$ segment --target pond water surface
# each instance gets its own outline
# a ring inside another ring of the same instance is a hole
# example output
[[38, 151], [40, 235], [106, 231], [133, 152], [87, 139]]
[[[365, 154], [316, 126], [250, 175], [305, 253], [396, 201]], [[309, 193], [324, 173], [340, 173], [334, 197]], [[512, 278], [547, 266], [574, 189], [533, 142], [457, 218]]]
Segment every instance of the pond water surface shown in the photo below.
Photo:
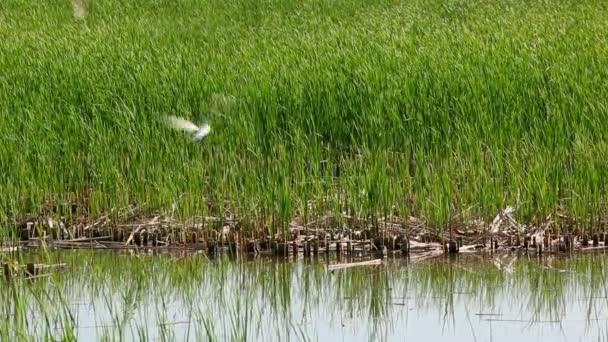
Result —
[[[413, 264], [402, 258], [388, 258], [383, 265], [352, 268], [329, 272], [325, 264], [337, 262], [327, 259], [288, 261], [266, 258], [244, 260], [222, 257], [211, 261], [204, 254], [186, 255], [153, 255], [141, 253], [78, 251], [64, 251], [50, 254], [47, 261], [67, 263], [66, 268], [50, 277], [27, 280], [2, 281], [0, 296], [3, 319], [0, 325], [1, 339], [22, 340], [66, 337], [82, 341], [104, 340], [115, 341], [155, 340], [168, 341], [200, 340], [236, 341], [432, 341], [589, 341], [608, 340], [608, 287], [605, 280], [607, 257], [602, 254], [580, 255], [561, 259], [520, 255], [509, 273], [496, 267], [491, 258], [470, 256], [448, 259], [443, 256]], [[19, 256], [23, 260], [40, 260], [42, 256], [32, 253]]]

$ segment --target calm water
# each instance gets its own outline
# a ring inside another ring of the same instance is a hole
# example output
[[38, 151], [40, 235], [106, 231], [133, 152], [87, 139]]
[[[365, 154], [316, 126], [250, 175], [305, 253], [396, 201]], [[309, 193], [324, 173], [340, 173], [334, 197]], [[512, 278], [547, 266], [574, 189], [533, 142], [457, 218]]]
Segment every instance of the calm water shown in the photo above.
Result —
[[[401, 259], [389, 259], [384, 266], [353, 268], [332, 273], [326, 270], [326, 260], [287, 262], [265, 259], [250, 260], [208, 259], [202, 254], [187, 256], [130, 254], [102, 252], [69, 251], [50, 255], [54, 262], [66, 262], [69, 268], [53, 277], [32, 281], [2, 282], [0, 296], [3, 315], [8, 318], [0, 326], [1, 336], [21, 339], [17, 332], [26, 331], [33, 338], [48, 336], [60, 338], [71, 330], [79, 341], [104, 340], [161, 340], [340, 341], [426, 341], [444, 339], [451, 341], [593, 341], [608, 339], [608, 289], [605, 279], [607, 257], [603, 255], [578, 256], [566, 259], [519, 257], [512, 273], [500, 271], [490, 259], [472, 256], [449, 260], [441, 257], [411, 265]], [[23, 258], [40, 259], [39, 255], [28, 255]]]

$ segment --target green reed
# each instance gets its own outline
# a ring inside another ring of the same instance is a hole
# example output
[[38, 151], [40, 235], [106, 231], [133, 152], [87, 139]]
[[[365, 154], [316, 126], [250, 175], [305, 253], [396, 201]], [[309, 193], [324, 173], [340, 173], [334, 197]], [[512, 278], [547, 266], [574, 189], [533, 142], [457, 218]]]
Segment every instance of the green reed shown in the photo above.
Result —
[[[561, 205], [584, 226], [597, 225], [606, 206], [608, 107], [606, 5], [598, 0], [570, 1], [374, 1], [179, 1], [130, 2], [111, 0], [90, 0], [85, 19], [75, 19], [69, 2], [7, 0], [0, 5], [0, 129], [4, 147], [0, 151], [0, 220], [10, 222], [19, 213], [38, 212], [45, 201], [64, 203], [63, 215], [72, 202], [84, 204], [79, 210], [95, 215], [135, 202], [150, 210], [168, 210], [176, 202], [179, 216], [219, 215], [227, 206], [238, 215], [281, 232], [297, 213], [307, 213], [310, 220], [326, 213], [352, 212], [372, 222], [389, 213], [424, 217], [439, 230], [454, 217], [490, 217], [507, 205], [519, 204], [519, 219], [531, 221], [541, 219]], [[212, 132], [201, 144], [192, 144], [185, 135], [166, 129], [161, 118], [168, 113], [211, 122]], [[332, 167], [339, 166], [340, 178], [331, 177]]]

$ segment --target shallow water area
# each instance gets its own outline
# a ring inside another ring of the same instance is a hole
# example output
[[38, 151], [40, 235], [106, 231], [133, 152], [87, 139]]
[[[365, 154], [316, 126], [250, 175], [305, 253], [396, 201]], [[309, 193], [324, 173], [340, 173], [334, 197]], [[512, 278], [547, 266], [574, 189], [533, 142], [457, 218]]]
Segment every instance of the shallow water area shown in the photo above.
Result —
[[[607, 258], [603, 253], [560, 258], [519, 255], [511, 272], [500, 270], [494, 263], [495, 259], [476, 255], [447, 258], [442, 256], [417, 263], [390, 257], [380, 266], [356, 267], [329, 272], [326, 265], [338, 261], [324, 258], [293, 261], [265, 258], [247, 260], [224, 257], [210, 259], [204, 254], [172, 254], [156, 255], [132, 251], [106, 252], [85, 251], [51, 252], [47, 260], [68, 265], [63, 271], [42, 278], [4, 280], [0, 289], [1, 309], [6, 318], [0, 325], [1, 339], [25, 340], [27, 336], [42, 339], [48, 337], [81, 340], [261, 340], [266, 341], [303, 340], [391, 341], [402, 340], [423, 341], [447, 338], [451, 341], [575, 341], [606, 340], [608, 336], [608, 292], [604, 279]], [[36, 253], [26, 253], [19, 256], [22, 261], [38, 260], [43, 257]]]

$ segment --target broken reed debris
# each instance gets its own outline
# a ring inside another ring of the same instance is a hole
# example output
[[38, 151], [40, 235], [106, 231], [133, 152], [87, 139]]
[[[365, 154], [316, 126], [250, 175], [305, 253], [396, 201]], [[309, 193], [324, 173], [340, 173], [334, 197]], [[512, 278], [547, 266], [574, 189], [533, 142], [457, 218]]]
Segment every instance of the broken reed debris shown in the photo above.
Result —
[[[539, 254], [560, 254], [608, 248], [608, 233], [596, 233], [591, 236], [572, 227], [558, 226], [549, 215], [547, 221], [535, 226], [518, 223], [515, 217], [515, 208], [509, 207], [502, 210], [488, 223], [478, 219], [468, 222], [452, 223], [449, 231], [441, 231], [429, 226], [425, 221], [412, 217], [405, 219], [396, 216], [380, 217], [375, 225], [364, 219], [349, 219], [349, 226], [341, 225], [330, 213], [306, 224], [302, 218], [293, 219], [285, 230], [272, 234], [269, 227], [247, 226], [243, 220], [226, 209], [224, 217], [196, 217], [184, 222], [168, 215], [156, 214], [151, 217], [134, 205], [116, 211], [115, 215], [106, 214], [95, 220], [83, 216], [72, 221], [62, 220], [56, 221], [51, 217], [38, 217], [37, 221], [23, 220], [12, 228], [13, 241], [19, 240], [20, 247], [35, 247], [101, 249], [159, 248], [172, 249], [203, 249], [210, 256], [216, 256], [223, 252], [232, 255], [244, 254], [249, 256], [270, 255], [281, 257], [317, 257], [321, 254], [335, 254], [339, 261], [342, 256], [371, 255], [381, 259], [387, 256], [396, 254], [417, 259], [423, 259], [439, 255], [478, 252], [497, 253], [503, 251], [520, 251]], [[561, 222], [566, 222], [564, 213]]]

